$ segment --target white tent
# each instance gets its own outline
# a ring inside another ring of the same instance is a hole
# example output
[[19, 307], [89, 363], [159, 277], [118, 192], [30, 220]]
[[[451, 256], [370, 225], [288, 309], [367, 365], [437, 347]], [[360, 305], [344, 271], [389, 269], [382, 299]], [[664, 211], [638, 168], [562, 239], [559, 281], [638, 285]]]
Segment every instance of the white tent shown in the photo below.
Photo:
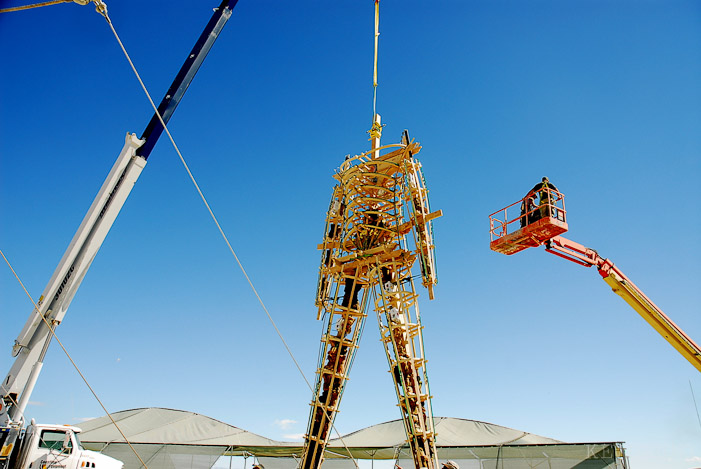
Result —
[[[254, 455], [268, 469], [294, 469], [302, 449], [302, 443], [275, 441], [201, 415], [185, 411], [157, 408], [147, 408], [117, 412], [111, 416], [149, 469], [210, 469], [220, 456]], [[625, 457], [621, 443], [568, 443], [488, 423], [456, 418], [436, 417], [435, 422], [439, 458], [456, 460], [462, 469], [479, 469], [498, 468], [513, 469], [537, 467], [559, 468], [624, 468]], [[396, 420], [369, 427], [330, 441], [326, 453], [325, 469], [355, 468], [353, 459], [374, 460], [396, 460], [403, 468], [413, 467], [402, 421]], [[84, 447], [102, 452], [123, 461], [126, 469], [140, 469], [142, 464], [107, 416], [82, 423]]]

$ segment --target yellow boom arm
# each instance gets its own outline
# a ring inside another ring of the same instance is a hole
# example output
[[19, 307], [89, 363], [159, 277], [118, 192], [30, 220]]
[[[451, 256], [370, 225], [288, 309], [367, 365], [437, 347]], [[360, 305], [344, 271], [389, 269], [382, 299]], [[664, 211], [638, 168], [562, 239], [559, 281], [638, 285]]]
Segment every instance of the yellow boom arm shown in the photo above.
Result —
[[565, 238], [557, 236], [546, 242], [546, 251], [587, 267], [596, 266], [604, 281], [635, 310], [661, 335], [701, 373], [701, 348], [659, 308], [608, 259], [604, 259], [595, 251]]

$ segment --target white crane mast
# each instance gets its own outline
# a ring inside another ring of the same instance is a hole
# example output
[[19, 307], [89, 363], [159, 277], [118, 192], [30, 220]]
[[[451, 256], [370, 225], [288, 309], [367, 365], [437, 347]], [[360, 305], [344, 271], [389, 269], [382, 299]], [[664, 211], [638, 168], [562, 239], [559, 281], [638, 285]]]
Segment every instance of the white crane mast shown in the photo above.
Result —
[[146, 159], [136, 155], [136, 151], [145, 141], [137, 138], [135, 134], [128, 133], [122, 150], [41, 296], [35, 308], [15, 342], [13, 349], [13, 356], [17, 357], [10, 371], [0, 386], [3, 405], [0, 411], [0, 426], [6, 426], [21, 420], [26, 406], [39, 374], [52, 336], [47, 323], [53, 328], [61, 322], [70, 304], [87, 271], [146, 163]]

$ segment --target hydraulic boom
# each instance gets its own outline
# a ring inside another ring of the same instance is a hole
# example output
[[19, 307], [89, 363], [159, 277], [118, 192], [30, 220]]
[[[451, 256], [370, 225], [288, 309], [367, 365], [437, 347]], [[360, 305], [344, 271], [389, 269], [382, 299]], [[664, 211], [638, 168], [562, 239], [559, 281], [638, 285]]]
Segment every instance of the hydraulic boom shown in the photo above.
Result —
[[[608, 259], [603, 259], [596, 251], [558, 235], [568, 230], [564, 205], [564, 195], [552, 187], [542, 185], [537, 191], [532, 190], [522, 199], [490, 215], [490, 248], [494, 251], [510, 255], [531, 247], [545, 245], [546, 251], [586, 267], [595, 266], [606, 283], [634, 309], [660, 334], [699, 371], [701, 371], [701, 348], [683, 331]], [[536, 197], [540, 199], [539, 204], [535, 204]]]
[[701, 371], [701, 348], [683, 331], [631, 281], [608, 259], [604, 259], [594, 250], [560, 236], [556, 236], [545, 243], [546, 251], [586, 267], [596, 267], [603, 280], [634, 309], [661, 335], [699, 371]]

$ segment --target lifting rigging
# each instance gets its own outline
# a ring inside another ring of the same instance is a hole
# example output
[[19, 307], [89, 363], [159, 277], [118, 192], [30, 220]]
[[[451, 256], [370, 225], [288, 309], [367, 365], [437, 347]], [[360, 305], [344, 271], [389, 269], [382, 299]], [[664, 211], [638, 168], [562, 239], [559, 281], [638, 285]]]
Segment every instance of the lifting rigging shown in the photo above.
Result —
[[[603, 280], [634, 309], [661, 335], [699, 371], [701, 371], [701, 350], [697, 344], [639, 289], [611, 260], [603, 258], [596, 251], [558, 235], [567, 231], [566, 212], [564, 205], [564, 195], [552, 186], [541, 187], [536, 191], [532, 190], [522, 199], [490, 215], [490, 248], [497, 252], [510, 255], [531, 247], [545, 246], [545, 251], [586, 267], [596, 267]], [[510, 215], [516, 211], [516, 207], [520, 207], [519, 215]], [[537, 196], [540, 200], [538, 205], [534, 204]]]

